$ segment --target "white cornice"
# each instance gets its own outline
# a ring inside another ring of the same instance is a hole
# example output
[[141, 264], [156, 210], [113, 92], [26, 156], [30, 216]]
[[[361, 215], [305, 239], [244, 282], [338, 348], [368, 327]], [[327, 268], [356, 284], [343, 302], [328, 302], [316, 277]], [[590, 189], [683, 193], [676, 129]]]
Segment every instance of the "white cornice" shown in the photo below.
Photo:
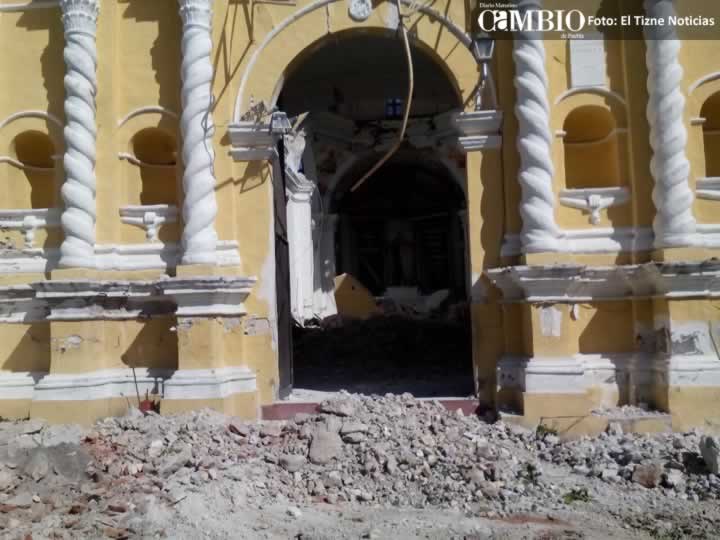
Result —
[[633, 298], [720, 298], [720, 261], [706, 261], [695, 263], [664, 263], [656, 262], [637, 265], [601, 266], [567, 265], [527, 266], [514, 266], [489, 270], [485, 273], [502, 292], [504, 302], [557, 303], [569, 303], [608, 300], [625, 300]]

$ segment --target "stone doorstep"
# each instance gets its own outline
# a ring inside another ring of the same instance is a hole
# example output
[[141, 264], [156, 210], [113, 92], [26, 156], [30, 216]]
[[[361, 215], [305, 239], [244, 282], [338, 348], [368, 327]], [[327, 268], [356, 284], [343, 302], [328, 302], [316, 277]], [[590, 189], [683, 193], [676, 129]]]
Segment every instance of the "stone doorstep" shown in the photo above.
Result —
[[[292, 420], [297, 413], [315, 414], [320, 412], [320, 402], [305, 402], [277, 401], [272, 404], [261, 406], [261, 420]], [[420, 401], [437, 401], [449, 411], [453, 412], [459, 409], [467, 416], [477, 414], [479, 410], [479, 403], [477, 399], [459, 398], [419, 398]]]

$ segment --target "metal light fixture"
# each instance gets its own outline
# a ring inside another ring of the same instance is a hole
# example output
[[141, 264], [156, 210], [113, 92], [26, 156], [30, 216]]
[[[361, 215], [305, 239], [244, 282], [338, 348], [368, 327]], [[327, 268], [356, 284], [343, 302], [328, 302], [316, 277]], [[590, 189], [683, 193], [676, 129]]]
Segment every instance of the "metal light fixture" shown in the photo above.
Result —
[[473, 38], [472, 43], [472, 52], [477, 62], [486, 62], [491, 60], [493, 56], [495, 44], [495, 40], [486, 32], [477, 32]]
[[271, 114], [270, 121], [270, 125], [269, 130], [271, 134], [276, 135], [284, 135], [290, 133], [292, 130], [292, 126], [290, 122], [286, 113], [282, 111], [276, 111]]

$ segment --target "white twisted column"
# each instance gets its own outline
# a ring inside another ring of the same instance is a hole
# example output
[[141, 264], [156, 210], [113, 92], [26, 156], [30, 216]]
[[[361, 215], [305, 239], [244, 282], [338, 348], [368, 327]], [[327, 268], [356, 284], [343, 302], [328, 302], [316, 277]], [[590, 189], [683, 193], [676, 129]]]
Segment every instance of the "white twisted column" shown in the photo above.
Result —
[[65, 37], [64, 58], [67, 72], [64, 79], [65, 95], [64, 105], [66, 120], [64, 135], [66, 149], [63, 160], [66, 177], [61, 190], [65, 207], [61, 217], [64, 239], [61, 245], [59, 266], [64, 267], [94, 267], [96, 208], [95, 200], [96, 186], [95, 168], [96, 154], [96, 112], [95, 99], [97, 88], [96, 70], [97, 66], [96, 34], [100, 0], [60, 0]]
[[184, 226], [182, 237], [183, 255], [182, 264], [215, 264], [216, 258], [217, 234], [215, 228], [217, 209], [215, 190], [216, 183], [213, 164], [215, 156], [212, 141], [214, 126], [211, 114], [212, 97], [211, 90], [213, 71], [211, 60], [212, 44], [211, 36], [212, 0], [179, 0], [180, 12], [183, 23], [181, 76], [182, 80], [182, 107], [181, 128], [183, 139], [182, 155], [184, 164], [183, 182], [184, 196], [183, 212]]
[[[688, 184], [690, 165], [686, 156], [687, 132], [684, 123], [685, 98], [680, 88], [683, 76], [683, 70], [677, 57], [681, 46], [674, 28], [669, 25], [655, 26], [646, 26], [644, 30], [647, 48], [646, 59], [648, 74], [647, 84], [649, 95], [647, 114], [650, 127], [650, 141], [653, 151], [651, 162], [651, 172], [655, 182], [652, 197], [657, 210], [653, 225], [656, 248], [687, 246], [693, 243], [696, 230], [696, 223], [692, 210], [694, 196]], [[675, 13], [672, 0], [645, 0], [644, 7], [647, 15], [653, 17], [663, 17], [665, 21]]]
[[[522, 190], [520, 206], [520, 214], [523, 222], [521, 236], [524, 252], [557, 251], [560, 232], [554, 217], [555, 197], [553, 186], [554, 169], [552, 158], [552, 142], [548, 96], [548, 80], [545, 63], [546, 56], [541, 32], [516, 32], [514, 37], [513, 54], [516, 75], [514, 83], [517, 94], [515, 110], [519, 128], [517, 145], [520, 156], [519, 182]], [[541, 8], [541, 0], [517, 0], [518, 10], [523, 14]]]

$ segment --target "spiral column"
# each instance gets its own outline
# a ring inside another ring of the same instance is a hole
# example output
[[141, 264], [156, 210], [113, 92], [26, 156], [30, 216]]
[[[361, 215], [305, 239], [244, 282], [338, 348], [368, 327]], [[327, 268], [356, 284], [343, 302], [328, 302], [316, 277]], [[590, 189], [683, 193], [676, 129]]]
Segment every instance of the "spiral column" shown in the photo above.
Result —
[[96, 34], [100, 0], [60, 0], [65, 37], [64, 60], [66, 65], [64, 106], [66, 121], [64, 130], [65, 152], [63, 159], [65, 178], [61, 191], [64, 207], [61, 218], [64, 239], [61, 245], [59, 266], [64, 267], [94, 267], [96, 208], [95, 200], [96, 186], [95, 168], [97, 131], [95, 98], [97, 90], [96, 70], [97, 66]]
[[[649, 96], [647, 116], [650, 127], [650, 142], [653, 152], [650, 167], [655, 183], [652, 196], [657, 210], [653, 225], [656, 248], [689, 246], [694, 242], [696, 223], [692, 210], [694, 195], [688, 184], [690, 165], [686, 155], [687, 133], [684, 123], [685, 98], [680, 88], [683, 76], [683, 70], [678, 60], [678, 56], [681, 45], [674, 28], [669, 25], [646, 26], [644, 31], [647, 48], [646, 59], [648, 74], [647, 85]], [[667, 21], [675, 12], [672, 0], [645, 0], [644, 5], [647, 16], [662, 17]]]
[[[546, 55], [541, 33], [524, 31], [515, 33], [513, 47], [513, 57], [515, 65], [515, 86], [517, 95], [515, 109], [519, 130], [517, 145], [520, 156], [519, 181], [521, 188], [520, 214], [523, 222], [521, 235], [523, 251], [527, 253], [557, 250], [560, 231], [556, 223], [554, 214], [555, 198], [553, 187], [554, 168], [552, 158], [552, 142], [548, 95], [548, 79], [545, 64]], [[517, 0], [517, 8], [523, 14], [541, 8], [541, 0]]]
[[178, 0], [180, 14], [183, 23], [181, 75], [182, 79], [182, 107], [181, 128], [183, 140], [182, 156], [184, 165], [183, 182], [184, 196], [183, 211], [184, 227], [182, 235], [182, 264], [214, 264], [216, 260], [217, 234], [215, 228], [217, 205], [215, 193], [214, 152], [212, 141], [214, 126], [211, 114], [212, 96], [211, 89], [213, 70], [211, 61], [212, 43], [211, 34], [212, 0]]

